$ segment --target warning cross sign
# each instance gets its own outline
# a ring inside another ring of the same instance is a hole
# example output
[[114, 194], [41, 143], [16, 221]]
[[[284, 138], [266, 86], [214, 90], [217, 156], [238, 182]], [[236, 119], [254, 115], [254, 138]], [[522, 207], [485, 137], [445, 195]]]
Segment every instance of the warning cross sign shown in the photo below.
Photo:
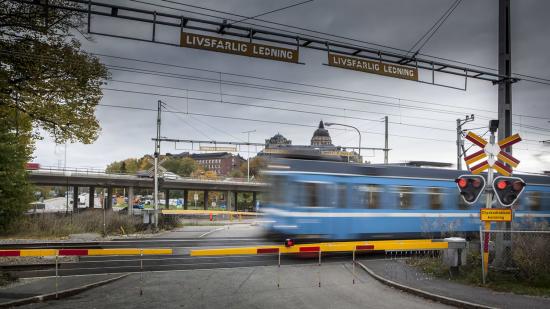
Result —
[[505, 138], [497, 143], [490, 143], [476, 134], [470, 131], [464, 138], [483, 149], [463, 158], [468, 165], [481, 160], [486, 159], [471, 168], [471, 172], [474, 174], [478, 174], [490, 168], [492, 168], [502, 175], [507, 176], [511, 175], [513, 167], [514, 169], [521, 162], [503, 150], [521, 141], [521, 137], [517, 134]]

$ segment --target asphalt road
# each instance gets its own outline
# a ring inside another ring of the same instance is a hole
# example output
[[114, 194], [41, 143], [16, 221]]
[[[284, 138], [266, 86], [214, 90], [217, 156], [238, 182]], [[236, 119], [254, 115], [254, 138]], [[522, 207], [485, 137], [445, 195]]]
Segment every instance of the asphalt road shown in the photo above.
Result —
[[282, 267], [270, 266], [159, 272], [132, 275], [104, 286], [96, 288], [66, 299], [24, 306], [24, 308], [154, 308], [314, 308], [415, 308], [421, 309], [430, 308], [450, 308], [441, 304], [410, 295], [388, 287], [371, 278], [363, 272], [357, 272], [355, 285], [352, 281], [353, 275], [349, 263], [326, 263], [320, 267], [316, 265], [286, 265]]

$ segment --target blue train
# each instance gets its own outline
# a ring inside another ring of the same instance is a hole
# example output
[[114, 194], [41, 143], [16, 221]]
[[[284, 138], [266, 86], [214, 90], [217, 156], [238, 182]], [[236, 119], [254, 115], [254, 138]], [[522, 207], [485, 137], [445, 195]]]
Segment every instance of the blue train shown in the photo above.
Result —
[[[466, 172], [451, 170], [397, 166], [364, 165], [316, 160], [280, 158], [271, 161], [265, 173], [271, 184], [269, 199], [262, 208], [267, 218], [269, 234], [298, 239], [304, 238], [331, 240], [366, 239], [395, 239], [437, 237], [445, 235], [463, 235], [480, 231], [479, 209], [484, 207], [485, 198], [483, 194], [474, 205], [467, 205], [462, 199], [454, 179]], [[515, 175], [523, 178], [527, 185], [514, 208], [514, 225], [525, 225], [542, 221], [550, 222], [550, 177], [541, 175]]]

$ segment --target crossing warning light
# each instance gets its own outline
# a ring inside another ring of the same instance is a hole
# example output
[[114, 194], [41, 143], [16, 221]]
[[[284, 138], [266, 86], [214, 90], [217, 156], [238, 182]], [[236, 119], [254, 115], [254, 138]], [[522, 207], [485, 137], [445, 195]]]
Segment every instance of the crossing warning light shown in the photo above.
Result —
[[478, 175], [462, 175], [455, 180], [460, 191], [460, 194], [466, 203], [470, 205], [475, 203], [478, 199], [482, 192], [485, 187], [485, 180], [482, 176]]
[[294, 241], [291, 239], [286, 239], [285, 242], [285, 247], [290, 247], [294, 246]]
[[524, 190], [526, 185], [524, 181], [520, 178], [516, 177], [509, 177], [499, 176], [494, 179], [493, 186], [494, 191], [498, 201], [504, 206], [511, 206], [519, 197]]

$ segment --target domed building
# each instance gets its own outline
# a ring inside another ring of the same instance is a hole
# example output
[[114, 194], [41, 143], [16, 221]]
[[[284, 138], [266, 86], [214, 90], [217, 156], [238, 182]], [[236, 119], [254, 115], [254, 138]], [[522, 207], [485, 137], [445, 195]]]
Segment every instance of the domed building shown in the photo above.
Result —
[[285, 156], [291, 154], [296, 157], [317, 157], [321, 160], [334, 160], [346, 162], [362, 162], [362, 158], [354, 151], [349, 151], [339, 146], [334, 146], [328, 130], [325, 127], [323, 121], [320, 121], [318, 127], [314, 132], [309, 145], [292, 145], [292, 142], [279, 133], [270, 138], [265, 140], [265, 148], [257, 154], [260, 156]]
[[315, 131], [311, 139], [311, 146], [333, 146], [331, 138], [329, 133], [327, 129], [325, 129], [323, 121], [320, 121], [318, 129]]
[[265, 140], [265, 147], [267, 147], [279, 145], [291, 145], [292, 143], [292, 141], [286, 138], [282, 135], [279, 133], [277, 133], [277, 134], [270, 138]]

